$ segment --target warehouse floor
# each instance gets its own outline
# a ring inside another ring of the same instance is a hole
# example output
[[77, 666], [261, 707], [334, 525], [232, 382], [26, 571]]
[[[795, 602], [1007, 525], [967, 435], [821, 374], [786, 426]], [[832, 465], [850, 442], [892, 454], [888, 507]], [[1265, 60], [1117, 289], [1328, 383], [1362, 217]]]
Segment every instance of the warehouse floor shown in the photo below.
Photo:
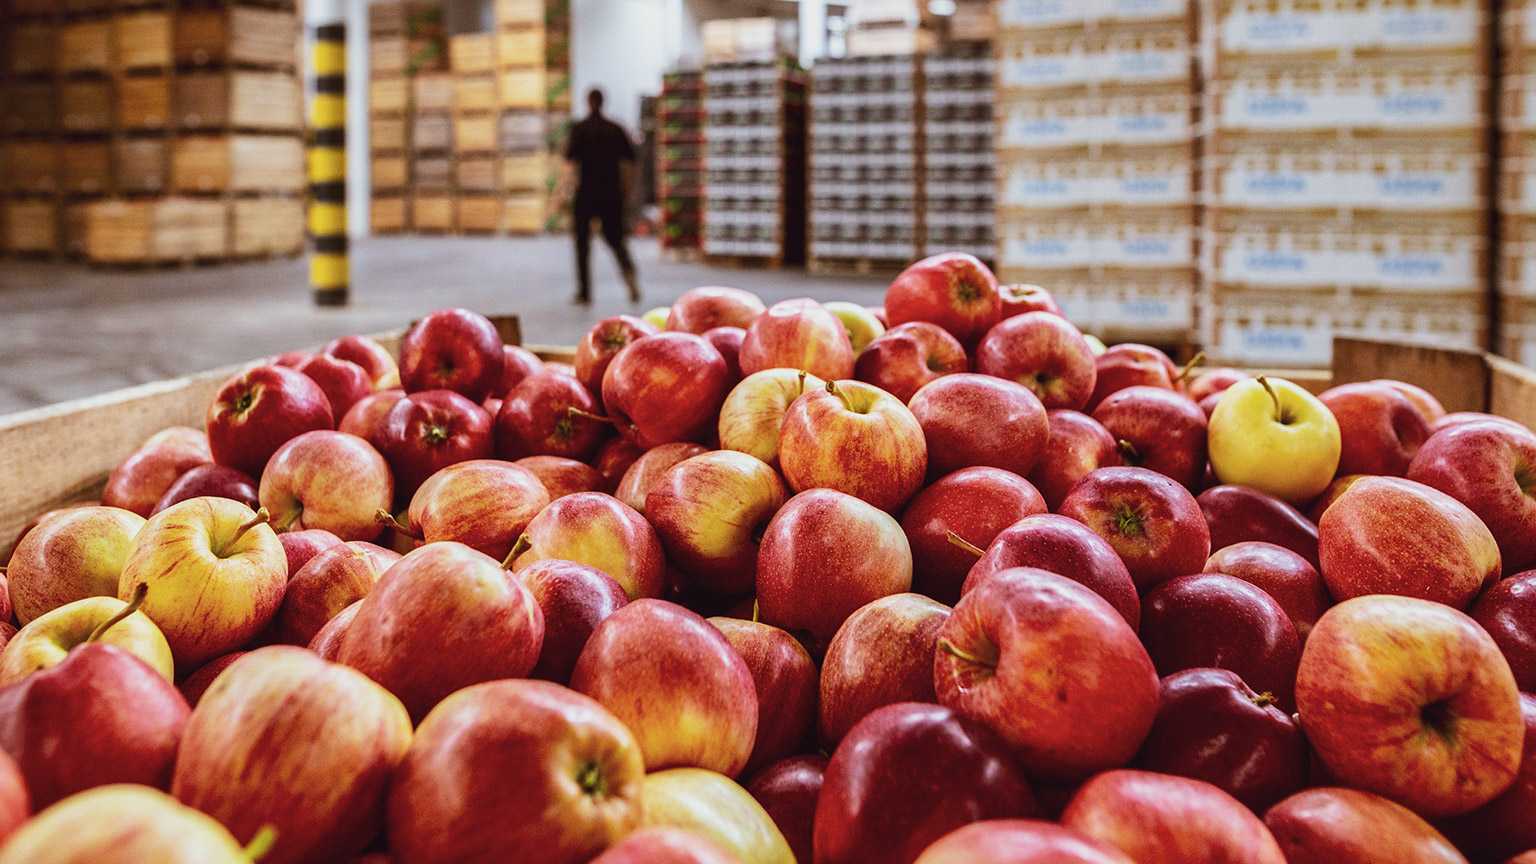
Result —
[[575, 272], [568, 238], [369, 238], [354, 244], [352, 304], [342, 309], [318, 309], [311, 303], [305, 262], [292, 260], [224, 267], [118, 272], [26, 261], [0, 260], [0, 415], [238, 362], [294, 348], [316, 346], [340, 334], [391, 330], [426, 312], [450, 305], [521, 315], [525, 342], [573, 345], [593, 322], [607, 316], [667, 304], [687, 289], [702, 285], [727, 285], [752, 290], [769, 302], [801, 296], [879, 304], [888, 278], [818, 277], [803, 272], [723, 269], [696, 263], [662, 263], [654, 239], [632, 242], [645, 291], [642, 304], [628, 305], [609, 250], [594, 243], [594, 304], [590, 307], [571, 306]]

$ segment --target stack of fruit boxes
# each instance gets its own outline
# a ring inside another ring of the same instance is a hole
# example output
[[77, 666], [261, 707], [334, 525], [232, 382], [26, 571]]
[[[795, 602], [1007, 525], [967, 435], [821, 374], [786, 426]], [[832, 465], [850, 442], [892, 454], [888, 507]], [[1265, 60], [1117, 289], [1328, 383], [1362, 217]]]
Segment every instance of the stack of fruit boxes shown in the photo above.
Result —
[[1501, 10], [1500, 35], [1502, 50], [1499, 117], [1500, 136], [1497, 196], [1499, 234], [1498, 289], [1500, 318], [1498, 352], [1527, 366], [1536, 366], [1536, 4], [1526, 0], [1507, 0]]
[[452, 80], [447, 76], [442, 5], [424, 2], [377, 3], [369, 7], [370, 71], [371, 224], [375, 233], [393, 234], [428, 226], [452, 224], [446, 153], [451, 134]]
[[[50, 255], [62, 252], [63, 229], [61, 211], [65, 180], [60, 152], [64, 149], [62, 118], [58, 106], [63, 79], [55, 55], [63, 14], [62, 0], [13, 0], [4, 8], [5, 26], [0, 32], [0, 93], [4, 93], [6, 111], [0, 131], [0, 166], [4, 166], [0, 186], [5, 195], [0, 250], [19, 255]], [[106, 184], [107, 144], [96, 140], [97, 185]]]
[[923, 228], [924, 256], [950, 251], [966, 252], [991, 263], [995, 258], [995, 200], [994, 195], [996, 144], [994, 125], [994, 63], [989, 42], [954, 42], [922, 58], [922, 116]]
[[450, 65], [453, 77], [453, 186], [455, 198], [455, 219], [458, 232], [466, 234], [495, 234], [501, 228], [501, 205], [497, 82], [496, 75], [496, 39], [494, 33], [472, 33], [452, 37], [449, 44]]
[[502, 227], [508, 234], [534, 234], [560, 227], [553, 198], [562, 168], [559, 154], [570, 122], [571, 98], [570, 44], [571, 34], [569, 0], [497, 0], [495, 8], [496, 30], [496, 56], [499, 107], [500, 193], [503, 197]]
[[699, 69], [669, 72], [664, 78], [663, 89], [657, 103], [657, 196], [660, 213], [660, 244], [665, 253], [678, 257], [697, 253], [701, 246], [702, 197], [705, 173], [705, 147], [703, 133], [703, 74]]
[[1326, 364], [1335, 334], [1425, 341], [1445, 347], [1479, 347], [1484, 343], [1487, 303], [1490, 14], [1486, 0], [1214, 0], [1207, 21], [1204, 269], [1208, 316], [1201, 322], [1203, 341], [1212, 355], [1237, 364]]
[[1001, 280], [1047, 285], [1074, 321], [1108, 338], [1180, 344], [1193, 338], [1197, 232], [1194, 40], [1194, 16], [1188, 0], [1003, 0], [999, 6], [998, 68], [997, 263]]

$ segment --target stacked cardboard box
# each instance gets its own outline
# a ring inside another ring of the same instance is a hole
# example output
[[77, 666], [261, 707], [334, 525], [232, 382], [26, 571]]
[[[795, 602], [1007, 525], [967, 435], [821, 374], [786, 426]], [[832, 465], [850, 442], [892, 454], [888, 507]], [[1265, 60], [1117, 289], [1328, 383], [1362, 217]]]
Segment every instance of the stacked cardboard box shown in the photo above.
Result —
[[1503, 5], [1500, 32], [1502, 59], [1501, 102], [1498, 119], [1500, 131], [1498, 194], [1499, 256], [1498, 264], [1499, 340], [1494, 349], [1528, 366], [1536, 366], [1536, 4], [1526, 0], [1509, 0]]
[[702, 247], [702, 199], [705, 176], [705, 147], [703, 131], [703, 72], [696, 70], [669, 72], [664, 78], [663, 89], [656, 106], [656, 176], [657, 198], [660, 215], [659, 235], [662, 249], [679, 258], [694, 254]]
[[771, 265], [801, 262], [805, 253], [806, 127], [806, 75], [789, 60], [776, 62], [709, 65], [705, 72], [705, 132], [707, 173], [704, 192], [704, 251], [707, 255], [745, 258]]
[[532, 234], [559, 227], [555, 196], [561, 168], [559, 154], [571, 119], [570, 0], [496, 0], [496, 57], [498, 90], [498, 146], [500, 162], [499, 193], [502, 197], [502, 228], [510, 234]]
[[939, 21], [930, 13], [928, 0], [849, 0], [846, 17], [849, 27], [845, 38], [848, 56], [873, 56], [918, 54], [932, 50], [937, 43]]
[[453, 222], [448, 171], [453, 91], [452, 79], [444, 71], [447, 67], [442, 5], [429, 2], [388, 2], [369, 6], [370, 104], [369, 137], [371, 152], [371, 229], [377, 233], [392, 234], [412, 230], [447, 230]]
[[995, 203], [994, 194], [996, 151], [994, 121], [993, 61], [990, 42], [952, 42], [922, 58], [922, 76], [923, 256], [952, 251], [969, 253], [989, 262], [995, 260]]
[[1216, 0], [1209, 16], [1206, 104], [1204, 285], [1209, 315], [1200, 323], [1206, 350], [1220, 360], [1252, 364], [1327, 364], [1334, 334], [1426, 341], [1439, 346], [1483, 347], [1485, 341], [1489, 144], [1489, 7], [1481, 0]]
[[704, 22], [701, 27], [705, 63], [714, 64], [752, 62], [771, 62], [783, 56], [794, 56], [797, 52], [797, 22], [762, 17], [758, 18], [718, 19]]
[[999, 6], [997, 130], [997, 263], [1000, 280], [1048, 285], [1073, 320], [1108, 338], [1182, 344], [1193, 339], [1196, 275], [1196, 138], [1193, 124], [1196, 84], [1193, 62], [1193, 13], [1186, 0], [1105, 0], [1101, 2], [1002, 0]]

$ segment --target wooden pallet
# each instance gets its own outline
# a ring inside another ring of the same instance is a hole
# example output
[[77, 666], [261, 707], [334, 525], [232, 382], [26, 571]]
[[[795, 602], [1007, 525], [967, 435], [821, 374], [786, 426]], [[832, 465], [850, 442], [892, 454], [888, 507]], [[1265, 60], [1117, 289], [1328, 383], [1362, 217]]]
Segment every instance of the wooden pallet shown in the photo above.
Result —
[[883, 275], [896, 276], [912, 262], [903, 259], [849, 258], [815, 257], [807, 262], [807, 272], [819, 275], [856, 275], [860, 276]]
[[702, 253], [702, 260], [709, 266], [742, 269], [764, 269], [775, 270], [782, 269], [783, 265], [781, 256], [718, 255]]

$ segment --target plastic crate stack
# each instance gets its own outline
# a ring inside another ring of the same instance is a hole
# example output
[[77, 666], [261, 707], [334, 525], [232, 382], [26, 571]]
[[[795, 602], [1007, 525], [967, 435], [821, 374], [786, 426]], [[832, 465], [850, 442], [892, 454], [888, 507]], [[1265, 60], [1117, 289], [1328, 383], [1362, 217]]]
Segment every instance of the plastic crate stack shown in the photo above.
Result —
[[1106, 338], [1178, 345], [1193, 340], [1197, 231], [1195, 110], [1197, 81], [1193, 64], [1193, 12], [1187, 0], [1003, 0], [999, 5], [997, 128], [997, 270], [1002, 281], [1040, 284], [1051, 290], [1074, 321]]
[[1500, 234], [1499, 242], [1498, 285], [1500, 322], [1499, 341], [1494, 347], [1501, 354], [1536, 369], [1536, 4], [1526, 0], [1505, 0], [1501, 20], [1502, 64], [1498, 198]]
[[803, 261], [805, 252], [806, 76], [788, 61], [711, 64], [705, 71], [705, 132], [707, 173], [704, 194], [704, 253], [710, 256], [729, 256], [771, 266]]
[[953, 251], [968, 253], [990, 262], [995, 259], [995, 200], [993, 195], [996, 159], [993, 80], [994, 68], [990, 42], [957, 42], [923, 58], [923, 95], [924, 256]]
[[443, 9], [440, 4], [421, 2], [377, 3], [369, 7], [370, 67], [371, 228], [375, 233], [392, 234], [415, 230], [447, 230], [452, 218], [447, 153], [451, 140], [452, 79], [443, 71], [448, 67], [443, 29]]
[[498, 144], [500, 149], [504, 231], [511, 234], [532, 234], [559, 229], [561, 220], [552, 199], [561, 170], [560, 152], [571, 121], [570, 10], [569, 0], [497, 0], [496, 7], [499, 119]]
[[1313, 365], [1329, 363], [1333, 334], [1421, 341], [1444, 347], [1482, 347], [1487, 311], [1488, 115], [1490, 12], [1483, 0], [1218, 0], [1209, 14], [1207, 104], [1205, 290], [1209, 293], [1202, 333], [1207, 352], [1222, 361], [1260, 365]]
[[818, 62], [812, 80], [809, 168], [809, 262], [812, 269], [901, 269], [918, 254], [920, 214], [920, 161], [918, 59], [912, 55], [858, 57]]
[[675, 258], [684, 258], [697, 253], [702, 247], [702, 199], [705, 176], [705, 147], [703, 131], [703, 72], [698, 70], [682, 70], [666, 74], [656, 108], [657, 197], [660, 214], [659, 237], [663, 252]]

